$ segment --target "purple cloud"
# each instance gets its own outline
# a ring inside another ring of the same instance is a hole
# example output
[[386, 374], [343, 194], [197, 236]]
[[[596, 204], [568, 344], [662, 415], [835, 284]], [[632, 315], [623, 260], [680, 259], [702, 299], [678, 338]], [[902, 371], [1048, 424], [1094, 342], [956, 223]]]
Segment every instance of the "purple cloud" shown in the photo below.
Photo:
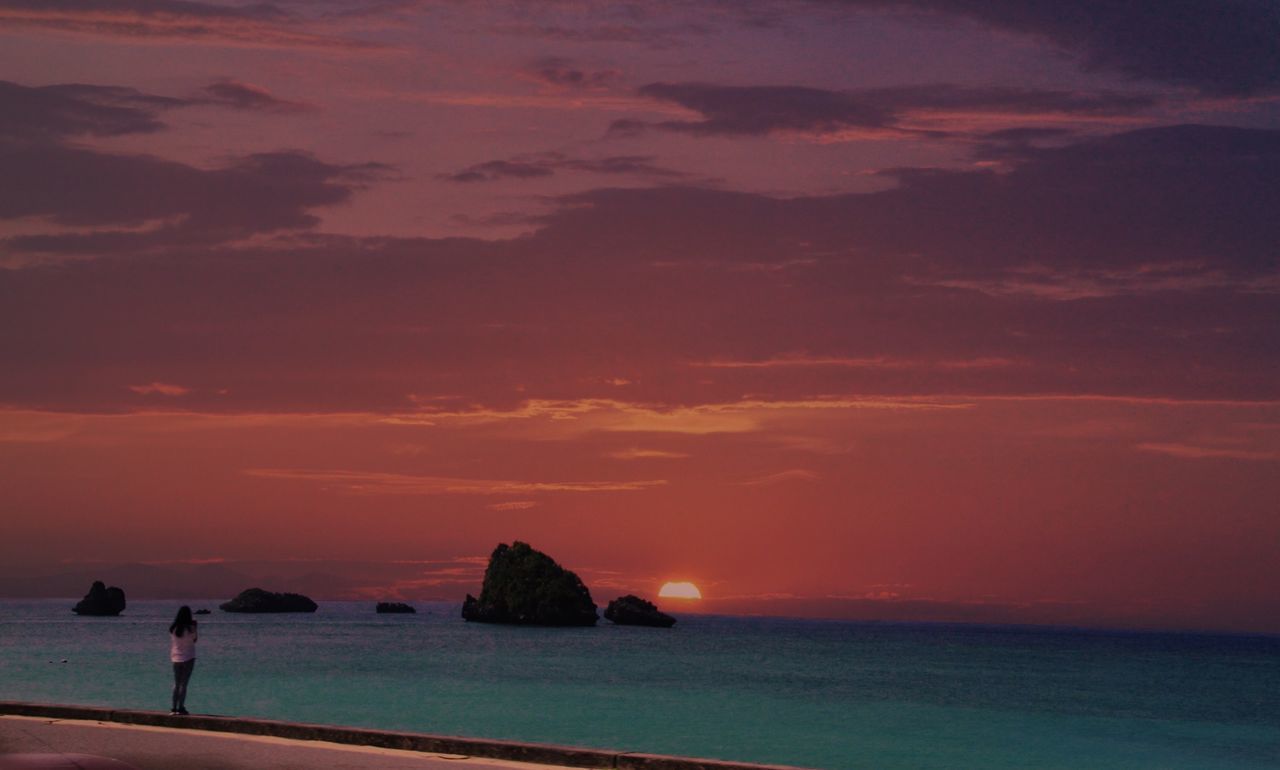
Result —
[[311, 105], [282, 99], [275, 96], [268, 90], [259, 86], [230, 79], [225, 79], [214, 82], [202, 89], [200, 98], [210, 103], [241, 110], [284, 113], [309, 111], [315, 108]]
[[160, 111], [187, 105], [184, 100], [151, 95], [126, 87], [72, 84], [31, 87], [0, 80], [0, 138], [23, 141], [54, 141], [77, 136], [113, 136], [157, 131], [165, 127], [158, 117]]
[[630, 175], [649, 178], [674, 179], [688, 177], [685, 173], [657, 165], [652, 156], [611, 156], [593, 159], [573, 158], [559, 152], [547, 152], [475, 164], [454, 173], [440, 175], [441, 179], [454, 182], [489, 182], [507, 179], [533, 179], [550, 177], [561, 171], [573, 171], [606, 175]]
[[225, 81], [210, 86], [206, 95], [183, 99], [151, 95], [130, 88], [78, 84], [32, 87], [0, 81], [0, 175], [7, 183], [0, 187], [0, 219], [41, 218], [67, 229], [63, 232], [12, 236], [0, 242], [12, 254], [102, 254], [145, 250], [177, 242], [216, 243], [268, 232], [312, 227], [316, 220], [309, 210], [346, 201], [353, 191], [376, 178], [384, 178], [390, 169], [379, 164], [331, 165], [296, 150], [259, 153], [236, 158], [217, 168], [202, 168], [146, 155], [109, 153], [68, 143], [72, 138], [156, 132], [166, 127], [159, 117], [164, 110], [212, 102], [259, 110], [295, 109], [294, 105], [238, 83]]
[[82, 84], [63, 84], [43, 86], [29, 86], [0, 80], [0, 139], [22, 142], [56, 142], [76, 137], [105, 137], [154, 132], [167, 128], [160, 115], [167, 110], [207, 104], [267, 112], [290, 112], [311, 109], [306, 105], [280, 99], [259, 87], [231, 80], [222, 80], [209, 85], [192, 97], [182, 98], [154, 95], [128, 87]]
[[85, 149], [44, 145], [24, 147], [0, 145], [0, 174], [9, 182], [0, 188], [0, 218], [45, 217], [61, 226], [101, 228], [97, 231], [12, 237], [4, 243], [11, 252], [80, 253], [99, 254], [146, 249], [176, 243], [214, 243], [246, 237], [253, 234], [314, 226], [316, 221], [309, 209], [343, 202], [381, 166], [335, 166], [298, 152], [261, 153], [239, 158], [220, 168], [203, 169], [148, 156], [107, 154]]
[[652, 83], [639, 88], [640, 95], [685, 107], [701, 114], [701, 119], [642, 122], [629, 119], [614, 122], [611, 131], [624, 133], [649, 128], [702, 135], [755, 136], [787, 131], [828, 134], [854, 129], [931, 133], [905, 125], [911, 113], [975, 112], [1002, 115], [1114, 116], [1131, 114], [1154, 107], [1157, 101], [1149, 96], [1104, 92], [1082, 92], [1004, 87], [973, 87], [945, 84], [837, 91], [796, 86], [726, 86], [698, 83]]
[[441, 175], [444, 180], [461, 183], [495, 181], [503, 179], [529, 179], [551, 177], [555, 172], [554, 167], [539, 162], [515, 160], [496, 160], [472, 165], [454, 173]]
[[621, 73], [615, 69], [599, 70], [589, 70], [578, 67], [573, 61], [562, 57], [546, 57], [533, 63], [528, 71], [532, 76], [544, 82], [557, 86], [576, 89], [598, 89], [610, 87], [621, 78]]

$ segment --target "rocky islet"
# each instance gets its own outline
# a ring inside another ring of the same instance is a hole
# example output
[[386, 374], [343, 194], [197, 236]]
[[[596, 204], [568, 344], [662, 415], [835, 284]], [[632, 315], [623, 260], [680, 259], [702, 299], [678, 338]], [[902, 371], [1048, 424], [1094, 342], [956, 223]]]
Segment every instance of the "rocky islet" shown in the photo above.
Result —
[[317, 611], [317, 603], [304, 595], [293, 593], [277, 593], [258, 588], [251, 588], [241, 592], [231, 600], [220, 605], [220, 609], [226, 612], [241, 613], [309, 613]]
[[378, 602], [375, 608], [375, 612], [379, 614], [411, 614], [416, 613], [416, 609], [411, 605], [401, 602]]
[[618, 625], [631, 625], [670, 628], [676, 623], [676, 619], [670, 615], [662, 612], [652, 603], [634, 595], [629, 594], [610, 601], [604, 613], [605, 618]]
[[85, 597], [73, 607], [73, 612], [79, 615], [92, 616], [118, 616], [126, 607], [126, 599], [124, 591], [120, 588], [115, 586], [108, 587], [101, 581], [94, 581]]
[[462, 618], [471, 622], [549, 626], [594, 626], [598, 620], [596, 607], [585, 584], [574, 572], [565, 569], [549, 556], [517, 540], [510, 546], [500, 543], [492, 553], [486, 569], [479, 598], [468, 593], [462, 607]]

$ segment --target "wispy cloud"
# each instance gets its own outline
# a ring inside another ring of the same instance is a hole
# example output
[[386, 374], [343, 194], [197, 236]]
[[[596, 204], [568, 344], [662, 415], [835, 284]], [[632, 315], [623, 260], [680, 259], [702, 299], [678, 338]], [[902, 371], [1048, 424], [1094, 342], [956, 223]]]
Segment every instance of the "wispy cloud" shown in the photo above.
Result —
[[245, 47], [278, 48], [306, 48], [340, 52], [349, 52], [384, 48], [379, 44], [307, 31], [311, 20], [269, 3], [235, 6], [183, 0], [75, 0], [71, 2], [48, 2], [44, 0], [0, 0], [0, 25], [66, 35], [121, 39], [131, 42], [177, 42]]
[[201, 90], [200, 99], [207, 102], [240, 110], [283, 113], [304, 112], [314, 110], [314, 105], [279, 98], [264, 87], [232, 79], [222, 79], [212, 83]]
[[494, 503], [487, 506], [490, 510], [501, 511], [524, 510], [537, 507], [538, 503], [534, 501], [510, 501], [506, 502]]
[[677, 459], [690, 457], [687, 453], [634, 447], [609, 452], [606, 456], [614, 459], [625, 460], [654, 459]]
[[90, 418], [82, 415], [64, 413], [6, 409], [0, 408], [0, 442], [21, 443], [48, 443], [62, 441], [76, 435]]
[[744, 486], [768, 486], [796, 481], [810, 482], [822, 478], [820, 474], [812, 470], [796, 468], [784, 470], [740, 482]]
[[1280, 407], [1280, 400], [1254, 399], [1226, 399], [1183, 397], [1156, 395], [1121, 395], [1081, 393], [1039, 393], [1035, 394], [1016, 394], [984, 395], [980, 394], [958, 395], [953, 397], [976, 402], [1004, 402], [1015, 403], [1020, 402], [1105, 403], [1142, 406], [1180, 408], [1224, 407], [1244, 410]]
[[183, 396], [191, 392], [190, 388], [168, 383], [155, 381], [148, 384], [140, 385], [129, 385], [128, 389], [141, 395], [161, 395], [171, 397]]
[[976, 278], [909, 279], [918, 284], [929, 284], [940, 287], [977, 291], [992, 296], [1020, 296], [1063, 301], [1174, 292], [1187, 293], [1213, 289], [1275, 294], [1280, 293], [1280, 276], [1241, 276], [1197, 262], [1146, 263], [1132, 267], [1065, 270], [1033, 265], [1016, 267], [998, 275]]
[[827, 367], [858, 369], [977, 369], [1003, 368], [1016, 365], [1016, 361], [1001, 357], [983, 357], [968, 359], [916, 360], [883, 356], [867, 357], [814, 356], [798, 353], [757, 360], [715, 360], [691, 363], [696, 367], [732, 369], [760, 369], [783, 368]]
[[247, 475], [260, 478], [311, 482], [357, 494], [425, 495], [503, 495], [537, 493], [561, 493], [630, 492], [665, 485], [665, 480], [607, 481], [526, 481], [475, 479], [344, 470], [323, 470], [254, 468], [243, 471]]
[[1196, 445], [1183, 443], [1167, 443], [1151, 442], [1138, 444], [1136, 448], [1143, 451], [1157, 453], [1179, 458], [1192, 459], [1216, 458], [1255, 461], [1280, 461], [1280, 451], [1259, 450], [1238, 448]]
[[622, 73], [616, 69], [591, 69], [580, 66], [570, 58], [552, 56], [539, 59], [531, 64], [524, 73], [540, 82], [558, 87], [579, 90], [597, 90], [609, 88], [620, 80]]
[[643, 24], [622, 22], [612, 23], [606, 22], [575, 25], [561, 24], [511, 23], [495, 26], [495, 31], [523, 38], [539, 38], [559, 43], [597, 43], [634, 44], [657, 49], [672, 47], [695, 37], [705, 36], [709, 31], [706, 26], [694, 23], [676, 24]]
[[843, 91], [797, 86], [732, 86], [703, 83], [658, 83], [642, 86], [637, 94], [691, 110], [699, 119], [678, 119], [653, 122], [628, 119], [613, 122], [610, 132], [627, 134], [648, 129], [685, 133], [700, 136], [759, 136], [782, 133], [845, 138], [894, 134], [941, 138], [949, 134], [992, 129], [992, 122], [982, 118], [1001, 117], [1004, 123], [1021, 120], [1041, 123], [1050, 120], [1085, 121], [1134, 115], [1156, 106], [1156, 100], [1150, 96], [1111, 92], [1084, 92], [997, 86], [973, 87], [946, 83]]
[[740, 401], [683, 406], [667, 406], [627, 402], [610, 399], [530, 400], [513, 409], [501, 410], [480, 408], [457, 411], [424, 411], [417, 415], [405, 413], [385, 417], [386, 422], [404, 424], [492, 423], [516, 420], [550, 420], [576, 432], [591, 431], [630, 433], [649, 432], [699, 435], [758, 431], [766, 417], [782, 413], [803, 413], [817, 411], [905, 411], [966, 409], [972, 407], [972, 402], [930, 397], [856, 396], [830, 396], [807, 399], [748, 399]]
[[626, 175], [662, 179], [676, 179], [688, 177], [686, 173], [658, 165], [654, 157], [638, 155], [610, 156], [598, 158], [574, 158], [560, 152], [545, 152], [518, 156], [508, 159], [494, 160], [472, 165], [455, 172], [439, 175], [440, 179], [453, 182], [488, 182], [516, 179], [533, 179], [549, 177], [563, 171], [578, 172], [602, 175]]

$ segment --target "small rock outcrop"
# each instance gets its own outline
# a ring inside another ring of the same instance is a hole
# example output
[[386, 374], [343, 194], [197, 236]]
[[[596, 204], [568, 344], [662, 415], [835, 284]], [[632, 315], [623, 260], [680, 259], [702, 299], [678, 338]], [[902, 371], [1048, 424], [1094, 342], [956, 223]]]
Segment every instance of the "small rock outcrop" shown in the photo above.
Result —
[[563, 568], [550, 557], [518, 540], [511, 545], [499, 544], [490, 557], [479, 599], [468, 594], [462, 608], [462, 618], [475, 622], [556, 626], [594, 626], [597, 621], [596, 607], [587, 588], [576, 574]]
[[380, 614], [407, 614], [416, 613], [415, 608], [405, 603], [397, 602], [378, 602], [376, 605], [376, 612]]
[[293, 593], [276, 593], [257, 588], [252, 588], [243, 591], [233, 599], [220, 605], [220, 609], [227, 612], [252, 613], [308, 613], [317, 611], [317, 604], [308, 597]]
[[604, 614], [605, 618], [619, 625], [633, 625], [669, 628], [677, 622], [675, 618], [658, 610], [654, 604], [634, 595], [625, 595], [609, 602]]
[[84, 598], [73, 607], [73, 612], [79, 615], [96, 616], [116, 616], [126, 608], [126, 598], [124, 592], [121, 588], [113, 586], [108, 588], [102, 581], [94, 581], [89, 591]]
[[203, 608], [201, 609], [195, 610], [193, 614], [198, 615], [206, 615], [211, 614], [211, 610]]

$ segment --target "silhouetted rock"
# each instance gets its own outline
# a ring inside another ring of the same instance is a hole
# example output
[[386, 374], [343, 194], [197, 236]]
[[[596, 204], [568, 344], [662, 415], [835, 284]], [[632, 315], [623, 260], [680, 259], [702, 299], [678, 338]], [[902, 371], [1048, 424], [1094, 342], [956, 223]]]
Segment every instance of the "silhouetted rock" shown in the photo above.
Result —
[[113, 586], [109, 588], [101, 581], [94, 581], [89, 591], [83, 599], [74, 606], [73, 612], [80, 615], [97, 616], [116, 616], [126, 608], [126, 599], [123, 590], [118, 587]]
[[256, 587], [243, 591], [233, 599], [220, 605], [220, 609], [227, 612], [256, 613], [279, 613], [316, 612], [317, 604], [306, 596], [293, 593], [274, 593]]
[[382, 614], [397, 614], [416, 613], [415, 608], [407, 604], [399, 602], [378, 602], [376, 606], [376, 612]]
[[468, 594], [462, 608], [463, 619], [476, 622], [559, 626], [594, 626], [598, 619], [595, 605], [588, 590], [576, 574], [561, 567], [552, 558], [522, 542], [516, 541], [510, 546], [499, 544], [492, 554], [484, 576], [481, 593], [478, 599]]
[[658, 610], [654, 604], [650, 602], [633, 595], [626, 595], [610, 601], [604, 613], [604, 617], [616, 624], [623, 625], [636, 625], [669, 628], [675, 624], [677, 619]]
[[212, 613], [209, 609], [202, 609], [195, 610], [193, 614], [198, 615], [207, 615]]

